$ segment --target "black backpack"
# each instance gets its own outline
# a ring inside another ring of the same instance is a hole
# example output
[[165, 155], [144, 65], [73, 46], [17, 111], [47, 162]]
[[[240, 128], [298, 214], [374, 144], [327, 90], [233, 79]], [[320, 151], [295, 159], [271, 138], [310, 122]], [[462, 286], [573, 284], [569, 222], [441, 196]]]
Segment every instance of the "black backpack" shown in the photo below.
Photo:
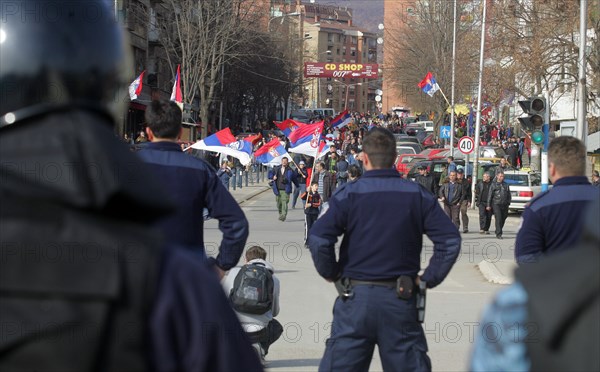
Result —
[[229, 297], [233, 307], [236, 311], [251, 314], [263, 314], [272, 309], [274, 286], [272, 272], [261, 263], [254, 263], [252, 264], [244, 265], [236, 276]]

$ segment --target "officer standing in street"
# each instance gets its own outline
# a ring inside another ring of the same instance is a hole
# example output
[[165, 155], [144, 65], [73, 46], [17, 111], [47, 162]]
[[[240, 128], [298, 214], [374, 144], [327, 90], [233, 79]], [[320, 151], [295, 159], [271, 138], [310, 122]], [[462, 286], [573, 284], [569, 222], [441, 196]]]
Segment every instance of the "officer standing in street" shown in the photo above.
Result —
[[176, 213], [160, 221], [160, 226], [169, 242], [174, 243], [204, 252], [203, 209], [208, 209], [209, 215], [219, 221], [219, 228], [224, 235], [216, 259], [210, 258], [221, 277], [231, 268], [236, 266], [241, 256], [249, 233], [247, 219], [236, 201], [223, 185], [210, 165], [201, 159], [185, 154], [177, 142], [182, 134], [182, 111], [174, 101], [153, 101], [147, 108], [145, 114], [147, 126], [146, 130], [147, 138], [151, 141], [137, 153], [148, 165], [149, 174], [165, 189], [177, 205]]
[[[378, 345], [384, 370], [396, 370], [427, 371], [431, 369], [424, 332], [418, 321], [416, 293], [420, 284], [425, 283], [427, 288], [432, 288], [443, 282], [459, 255], [461, 239], [458, 230], [442, 210], [435, 196], [414, 182], [403, 180], [393, 166], [396, 155], [395, 139], [390, 131], [375, 127], [366, 136], [363, 143], [365, 173], [358, 181], [347, 184], [332, 195], [329, 201], [329, 208], [317, 221], [310, 232], [309, 245], [316, 269], [323, 278], [343, 288], [335, 302], [332, 330], [319, 371], [366, 371], [369, 367], [375, 345]], [[418, 277], [424, 233], [434, 242], [434, 253], [423, 275]], [[338, 260], [336, 260], [335, 243], [343, 235]]]
[[163, 236], [153, 225], [173, 210], [167, 195], [144, 170], [144, 165], [115, 134], [114, 127], [126, 112], [124, 101], [115, 95], [130, 81], [133, 70], [122, 30], [113, 19], [113, 11], [104, 0], [75, 1], [24, 0], [0, 3], [0, 231], [0, 317], [2, 324], [0, 343], [0, 371], [206, 371], [263, 370], [220, 286], [216, 275], [201, 257], [177, 246], [165, 245]]
[[521, 227], [517, 234], [515, 245], [515, 256], [518, 264], [535, 262], [543, 255], [556, 253], [569, 249], [577, 242], [581, 234], [584, 223], [584, 209], [593, 199], [598, 197], [599, 189], [593, 187], [585, 176], [586, 156], [586, 147], [579, 139], [568, 136], [562, 136], [554, 139], [549, 143], [548, 154], [549, 169], [548, 173], [553, 185], [552, 189], [537, 196], [523, 212]]

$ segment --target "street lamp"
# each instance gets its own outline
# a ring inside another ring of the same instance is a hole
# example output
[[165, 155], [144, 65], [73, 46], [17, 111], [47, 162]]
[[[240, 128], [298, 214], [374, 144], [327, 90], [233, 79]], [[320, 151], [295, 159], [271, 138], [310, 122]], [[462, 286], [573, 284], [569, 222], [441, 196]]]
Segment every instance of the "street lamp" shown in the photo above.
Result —
[[363, 84], [363, 82], [354, 83], [352, 84], [348, 84], [342, 81], [337, 80], [333, 80], [346, 86], [345, 100], [345, 104], [344, 108], [347, 109], [348, 107], [348, 99], [349, 87], [352, 86], [359, 86]]

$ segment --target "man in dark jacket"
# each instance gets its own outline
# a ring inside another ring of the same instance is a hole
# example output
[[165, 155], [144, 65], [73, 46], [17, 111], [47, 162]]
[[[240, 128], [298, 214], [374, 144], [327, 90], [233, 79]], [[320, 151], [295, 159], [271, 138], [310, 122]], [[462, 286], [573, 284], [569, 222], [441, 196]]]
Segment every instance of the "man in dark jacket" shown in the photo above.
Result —
[[491, 175], [486, 171], [483, 175], [483, 179], [476, 185], [475, 198], [476, 196], [476, 204], [478, 208], [479, 212], [479, 216], [480, 234], [489, 234], [489, 230], [491, 223], [492, 211], [487, 209], [487, 201], [491, 184]]
[[439, 190], [439, 197], [444, 205], [444, 211], [450, 218], [458, 229], [460, 225], [459, 215], [460, 211], [460, 205], [462, 198], [462, 185], [457, 182], [457, 178], [456, 171], [451, 171]]
[[321, 196], [323, 202], [327, 202], [331, 196], [335, 188], [335, 185], [333, 177], [330, 172], [327, 171], [324, 162], [319, 162], [316, 167], [316, 172], [312, 177], [311, 184], [316, 181], [318, 184], [318, 191]]
[[[61, 11], [48, 18], [35, 11], [45, 8], [47, 1], [12, 1], [13, 8], [0, 8], [2, 36], [0, 58], [0, 206], [0, 317], [3, 329], [0, 339], [0, 371], [207, 371], [262, 370], [261, 366], [219, 285], [216, 275], [203, 258], [186, 249], [163, 245], [164, 236], [152, 226], [173, 210], [167, 195], [149, 176], [143, 164], [114, 133], [115, 114], [125, 112], [113, 94], [132, 80], [125, 73], [133, 71], [126, 58], [129, 49], [106, 1], [53, 1], [53, 6]], [[22, 17], [27, 8], [29, 17]]]
[[204, 221], [203, 210], [208, 209], [209, 215], [219, 221], [219, 227], [223, 234], [218, 256], [213, 261], [221, 277], [231, 268], [236, 266], [243, 251], [248, 234], [248, 222], [240, 207], [223, 185], [210, 165], [204, 160], [184, 154], [177, 142], [182, 132], [182, 111], [174, 101], [153, 101], [146, 109], [145, 116], [147, 125], [146, 134], [151, 142], [145, 145], [137, 154], [148, 164], [149, 175], [155, 178], [156, 182], [164, 187], [177, 206], [176, 213], [160, 221], [159, 225], [169, 242], [187, 246], [204, 253], [203, 225]]
[[419, 166], [418, 169], [419, 174], [415, 177], [415, 181], [423, 186], [430, 192], [434, 195], [437, 195], [438, 190], [438, 186], [433, 176], [429, 172], [427, 168], [423, 166]]
[[495, 234], [498, 239], [502, 239], [503, 227], [508, 216], [508, 209], [511, 202], [511, 194], [509, 185], [504, 182], [504, 173], [496, 173], [496, 180], [491, 184], [486, 203], [487, 205], [486, 209], [493, 212], [495, 223]]
[[[329, 371], [368, 371], [374, 347], [378, 345], [384, 370], [426, 371], [431, 369], [424, 332], [418, 320], [415, 294], [421, 281], [430, 289], [441, 283], [448, 274], [460, 251], [460, 234], [444, 214], [434, 196], [415, 183], [403, 180], [392, 166], [397, 156], [394, 136], [388, 130], [376, 127], [367, 134], [363, 143], [365, 174], [355, 182], [350, 182], [336, 191], [329, 201], [329, 209], [314, 223], [309, 236], [309, 246], [317, 272], [326, 280], [344, 283], [345, 291], [335, 300], [331, 337], [326, 343], [326, 350], [318, 370]], [[423, 237], [425, 233], [433, 243], [434, 251], [427, 268], [419, 277]], [[343, 235], [337, 260], [335, 243]], [[397, 288], [398, 279], [406, 285]], [[414, 288], [411, 294], [407, 291], [409, 286]]]
[[599, 190], [591, 185], [585, 175], [587, 154], [585, 145], [577, 138], [566, 136], [561, 136], [552, 140], [548, 148], [549, 177], [553, 184], [553, 188], [535, 197], [524, 211], [522, 218], [522, 225], [517, 235], [515, 247], [515, 258], [519, 264], [535, 262], [543, 255], [552, 254], [566, 250], [574, 244], [581, 235], [584, 218], [583, 210], [598, 194]]
[[282, 158], [281, 165], [273, 168], [269, 173], [269, 178], [273, 181], [272, 186], [273, 192], [276, 196], [276, 200], [280, 221], [285, 221], [287, 216], [289, 200], [293, 190], [292, 185], [299, 187], [295, 171], [289, 167], [288, 160], [286, 157]]
[[461, 192], [460, 211], [463, 227], [463, 233], [468, 233], [468, 228], [469, 220], [467, 212], [471, 205], [472, 194], [471, 187], [471, 183], [465, 177], [463, 168], [459, 168], [457, 171], [457, 182], [461, 184], [462, 190]]

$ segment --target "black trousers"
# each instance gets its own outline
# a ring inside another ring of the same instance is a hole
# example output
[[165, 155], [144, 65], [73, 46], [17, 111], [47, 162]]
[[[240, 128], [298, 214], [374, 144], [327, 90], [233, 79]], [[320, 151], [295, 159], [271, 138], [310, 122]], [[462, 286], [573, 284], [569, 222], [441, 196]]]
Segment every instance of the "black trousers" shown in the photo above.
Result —
[[305, 242], [306, 243], [312, 226], [317, 219], [318, 218], [318, 214], [305, 214], [306, 222]]
[[489, 231], [489, 229], [491, 224], [492, 214], [493, 212], [490, 210], [486, 210], [486, 207], [484, 203], [480, 203], [479, 206], [479, 218], [480, 230]]
[[260, 344], [266, 355], [267, 355], [270, 345], [277, 341], [280, 337], [283, 332], [283, 328], [281, 324], [276, 319], [272, 319], [268, 324], [266, 328], [262, 329], [261, 331], [249, 333], [247, 334], [252, 344], [253, 343], [260, 343]]
[[453, 205], [444, 204], [444, 210], [445, 212], [455, 225], [458, 229], [460, 226], [460, 202], [459, 204]]
[[495, 232], [496, 236], [501, 236], [502, 234], [502, 230], [505, 223], [505, 221], [508, 215], [508, 205], [503, 205], [493, 204], [492, 207], [493, 212], [495, 220]]

